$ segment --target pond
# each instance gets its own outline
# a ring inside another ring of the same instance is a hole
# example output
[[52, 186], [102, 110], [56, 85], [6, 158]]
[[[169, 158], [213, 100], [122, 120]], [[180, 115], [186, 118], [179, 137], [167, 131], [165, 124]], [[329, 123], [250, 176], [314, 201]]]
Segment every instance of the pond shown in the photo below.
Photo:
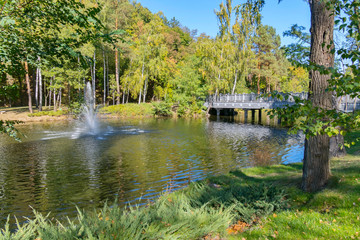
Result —
[[23, 221], [22, 216], [31, 217], [33, 208], [42, 213], [48, 213], [60, 219], [64, 216], [76, 216], [76, 205], [81, 209], [92, 209], [103, 206], [105, 201], [116, 202], [121, 205], [132, 204], [143, 204], [154, 199], [165, 190], [175, 190], [187, 186], [190, 182], [202, 179], [209, 175], [225, 173], [234, 168], [270, 164], [300, 162], [303, 157], [303, 145], [304, 137], [300, 135], [288, 135], [286, 129], [252, 124], [244, 124], [238, 121], [230, 122], [223, 120], [146, 119], [142, 120], [107, 120], [101, 122], [100, 131], [96, 134], [78, 134], [76, 121], [26, 124], [19, 129], [27, 136], [22, 143], [18, 143], [4, 135], [0, 135], [0, 205], [1, 225], [5, 222], [8, 215], [19, 217]]

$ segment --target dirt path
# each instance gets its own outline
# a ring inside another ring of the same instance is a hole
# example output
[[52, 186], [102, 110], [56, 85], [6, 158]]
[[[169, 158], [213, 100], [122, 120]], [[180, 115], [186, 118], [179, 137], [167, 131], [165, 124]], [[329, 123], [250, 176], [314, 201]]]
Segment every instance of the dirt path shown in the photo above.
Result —
[[[17, 120], [25, 122], [46, 122], [51, 121], [68, 120], [72, 118], [70, 117], [65, 115], [57, 116], [38, 116], [30, 117], [28, 107], [17, 107], [15, 108], [0, 108], [0, 120]], [[33, 109], [35, 113], [36, 111], [37, 110]]]

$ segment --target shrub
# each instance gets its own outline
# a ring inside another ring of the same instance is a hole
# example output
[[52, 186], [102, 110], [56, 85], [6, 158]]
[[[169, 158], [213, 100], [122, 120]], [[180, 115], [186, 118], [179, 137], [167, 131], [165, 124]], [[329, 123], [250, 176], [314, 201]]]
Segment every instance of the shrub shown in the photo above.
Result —
[[172, 116], [172, 110], [171, 112], [172, 105], [171, 103], [165, 102], [154, 102], [153, 105], [153, 111], [154, 115], [161, 116]]

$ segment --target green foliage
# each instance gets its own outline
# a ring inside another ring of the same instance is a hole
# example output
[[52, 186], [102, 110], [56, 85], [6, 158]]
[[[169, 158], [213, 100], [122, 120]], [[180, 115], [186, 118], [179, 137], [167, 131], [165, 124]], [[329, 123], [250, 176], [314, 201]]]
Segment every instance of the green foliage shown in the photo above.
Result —
[[172, 116], [172, 104], [167, 102], [161, 101], [163, 102], [152, 102], [153, 108], [154, 115], [161, 116]]
[[290, 30], [284, 31], [283, 36], [291, 37], [298, 41], [296, 42], [298, 43], [293, 43], [287, 46], [283, 47], [283, 48], [288, 59], [296, 64], [301, 63], [301, 64], [305, 64], [309, 61], [310, 53], [310, 45], [311, 37], [309, 33], [305, 32], [304, 33], [305, 27], [295, 24], [291, 26]]
[[22, 121], [11, 121], [7, 120], [7, 121], [0, 120], [0, 134], [5, 134], [15, 139], [16, 141], [21, 142], [20, 136], [24, 136], [15, 128], [15, 126], [13, 125], [23, 123]]
[[[96, 16], [100, 10], [99, 8], [87, 8], [80, 2], [73, 0], [20, 1], [17, 0], [13, 1], [5, 1], [2, 6], [1, 12], [0, 31], [0, 72], [5, 72], [18, 71], [23, 68], [21, 62], [26, 61], [31, 65], [36, 65], [39, 57], [50, 60], [49, 56], [67, 56], [72, 58], [78, 55], [75, 51], [75, 49], [88, 42], [98, 37], [98, 32], [102, 27]], [[61, 37], [61, 32], [65, 27], [71, 27], [76, 31], [66, 37]]]
[[109, 106], [101, 108], [98, 112], [105, 114], [111, 114], [116, 115], [120, 117], [148, 117], [153, 116], [153, 111], [152, 104], [150, 103], [146, 103], [138, 104], [128, 103], [130, 104], [125, 104]]
[[[327, 1], [327, 6], [338, 16], [335, 22], [339, 30], [343, 31], [351, 44], [341, 46], [337, 49], [333, 49], [332, 53], [337, 55], [344, 64], [344, 69], [330, 68], [312, 63], [297, 64], [308, 71], [317, 71], [323, 75], [328, 75], [331, 77], [328, 81], [329, 85], [326, 91], [331, 91], [335, 97], [341, 97], [348, 95], [353, 98], [359, 97], [360, 87], [360, 71], [359, 67], [360, 55], [360, 50], [359, 46], [360, 38], [360, 31], [358, 5], [357, 1], [336, 1]], [[288, 126], [292, 126], [291, 131], [293, 133], [300, 130], [304, 132], [307, 137], [326, 134], [330, 137], [340, 134], [344, 134], [348, 131], [359, 128], [360, 124], [360, 113], [356, 111], [352, 113], [344, 113], [337, 110], [337, 102], [326, 108], [314, 107], [311, 101], [311, 92], [310, 99], [302, 100], [295, 98], [296, 104], [285, 109], [272, 110], [272, 114], [276, 114], [284, 120], [284, 124]], [[333, 46], [322, 46], [329, 49]], [[273, 96], [278, 95], [275, 92]]]
[[68, 110], [68, 112], [73, 115], [77, 116], [81, 114], [83, 109], [82, 104], [79, 102], [73, 102], [69, 105]]
[[[0, 86], [0, 96], [2, 96], [6, 102], [11, 102], [9, 103], [16, 101], [19, 97], [19, 86], [15, 84], [6, 84], [2, 86]], [[1, 99], [0, 101], [1, 103]]]

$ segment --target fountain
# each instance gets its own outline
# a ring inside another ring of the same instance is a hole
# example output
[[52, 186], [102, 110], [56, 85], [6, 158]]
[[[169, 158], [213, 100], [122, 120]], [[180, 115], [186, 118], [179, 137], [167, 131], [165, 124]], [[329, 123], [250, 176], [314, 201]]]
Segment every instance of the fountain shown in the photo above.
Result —
[[83, 106], [79, 119], [76, 123], [75, 129], [71, 135], [71, 139], [76, 139], [82, 136], [90, 135], [94, 136], [99, 134], [100, 130], [99, 129], [99, 123], [95, 107], [95, 102], [92, 89], [91, 84], [90, 82], [87, 82], [85, 89], [85, 103]]
[[83, 122], [85, 125], [85, 129], [88, 133], [92, 135], [96, 135], [98, 133], [99, 129], [99, 125], [98, 121], [95, 107], [95, 103], [92, 89], [91, 84], [90, 82], [87, 82], [85, 90], [85, 104], [82, 111], [81, 118]]
[[85, 103], [82, 108], [82, 111], [77, 121], [75, 121], [74, 126], [71, 130], [67, 131], [46, 131], [44, 136], [41, 140], [49, 140], [53, 139], [66, 137], [72, 139], [77, 139], [85, 137], [93, 137], [98, 140], [106, 140], [109, 136], [120, 135], [129, 135], [142, 134], [148, 132], [141, 129], [135, 128], [132, 126], [124, 126], [120, 128], [119, 127], [115, 128], [106, 124], [100, 124], [97, 116], [97, 112], [95, 106], [95, 102], [91, 84], [90, 82], [87, 82], [85, 89]]

